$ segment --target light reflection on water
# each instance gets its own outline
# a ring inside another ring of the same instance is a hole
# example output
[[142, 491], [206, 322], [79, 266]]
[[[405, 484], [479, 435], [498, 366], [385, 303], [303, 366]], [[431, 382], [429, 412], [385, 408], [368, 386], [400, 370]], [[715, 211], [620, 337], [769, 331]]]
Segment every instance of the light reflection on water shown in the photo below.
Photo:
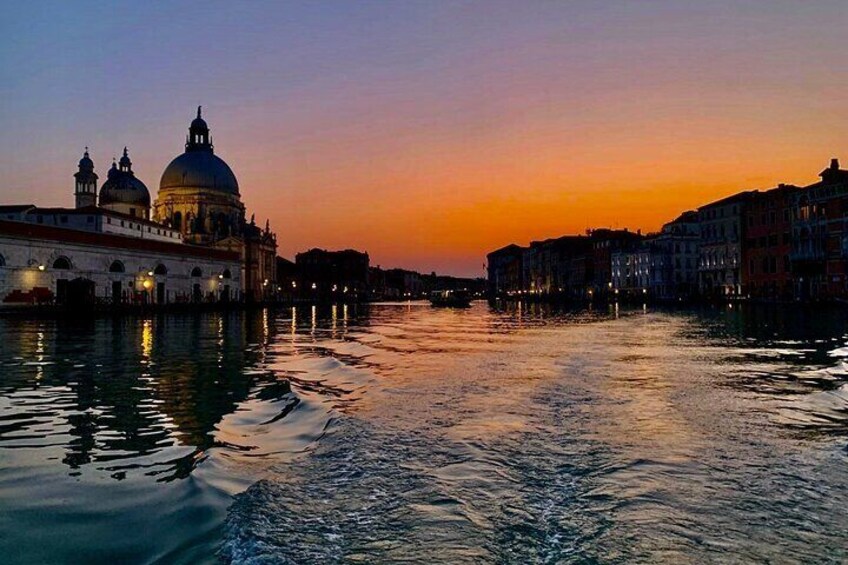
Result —
[[754, 308], [672, 312], [644, 308], [554, 312], [534, 304], [497, 311], [479, 303], [467, 312], [406, 303], [393, 305], [307, 307], [248, 313], [74, 321], [0, 319], [0, 550], [15, 562], [193, 562], [223, 559], [256, 562], [688, 562], [721, 561], [842, 562], [848, 545], [848, 387], [845, 311]]

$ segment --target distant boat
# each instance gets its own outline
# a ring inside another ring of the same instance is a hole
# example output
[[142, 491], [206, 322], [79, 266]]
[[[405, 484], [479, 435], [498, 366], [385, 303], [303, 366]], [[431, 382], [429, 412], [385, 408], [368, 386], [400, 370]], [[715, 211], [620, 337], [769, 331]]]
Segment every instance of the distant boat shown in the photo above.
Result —
[[466, 308], [470, 306], [471, 300], [471, 294], [466, 290], [438, 290], [430, 292], [429, 299], [433, 307], [443, 307]]

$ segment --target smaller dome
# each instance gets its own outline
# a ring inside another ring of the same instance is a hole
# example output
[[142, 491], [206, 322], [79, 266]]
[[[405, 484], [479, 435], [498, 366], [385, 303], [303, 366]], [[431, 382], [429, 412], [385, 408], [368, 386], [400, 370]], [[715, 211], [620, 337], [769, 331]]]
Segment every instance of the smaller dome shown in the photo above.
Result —
[[120, 162], [120, 169], [114, 161], [106, 179], [100, 190], [99, 199], [99, 205], [106, 206], [113, 204], [126, 204], [149, 208], [151, 204], [151, 199], [149, 191], [144, 183], [135, 176], [131, 169], [131, 162], [128, 156], [126, 147]]
[[100, 189], [99, 202], [101, 206], [120, 203], [134, 205], [149, 208], [151, 204], [151, 199], [149, 191], [143, 182], [133, 176], [129, 176], [122, 174], [118, 171], [118, 175], [111, 175]]

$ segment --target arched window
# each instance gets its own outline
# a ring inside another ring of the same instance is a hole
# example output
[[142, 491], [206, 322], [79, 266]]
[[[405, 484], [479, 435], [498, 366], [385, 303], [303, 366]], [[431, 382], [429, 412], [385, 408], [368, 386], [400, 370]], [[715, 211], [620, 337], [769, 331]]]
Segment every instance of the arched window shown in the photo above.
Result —
[[53, 269], [62, 270], [71, 270], [71, 264], [69, 259], [65, 257], [59, 257], [54, 261], [53, 266], [52, 264]]
[[222, 274], [222, 277], [225, 279], [231, 279], [231, 272], [229, 269], [225, 269]]
[[202, 276], [202, 272], [200, 268], [199, 267], [195, 267], [191, 272], [191, 277], [200, 277]]
[[109, 272], [114, 273], [125, 273], [125, 265], [120, 261], [116, 260], [111, 263], [109, 268]]
[[181, 212], [175, 212], [173, 216], [172, 224], [172, 228], [176, 230], [181, 231], [182, 227], [182, 216]]
[[168, 271], [166, 267], [163, 264], [159, 263], [154, 270], [154, 274], [157, 275], [166, 275]]
[[1, 253], [0, 256], [0, 267], [2, 267], [6, 266], [6, 264], [4, 256]]

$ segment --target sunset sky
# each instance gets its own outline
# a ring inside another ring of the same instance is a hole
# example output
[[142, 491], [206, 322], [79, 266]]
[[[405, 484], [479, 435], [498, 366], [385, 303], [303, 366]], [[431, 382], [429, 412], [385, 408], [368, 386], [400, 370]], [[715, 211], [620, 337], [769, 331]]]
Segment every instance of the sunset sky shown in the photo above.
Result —
[[186, 129], [201, 103], [217, 150], [236, 172], [246, 207], [262, 223], [270, 217], [284, 257], [312, 247], [367, 249], [373, 264], [482, 276], [485, 253], [504, 244], [582, 232], [593, 225], [653, 230], [683, 211], [739, 190], [770, 187], [779, 182], [810, 183], [833, 156], [848, 162], [848, 1], [628, 2], [441, 2], [183, 2], [170, 7], [164, 3], [25, 3], [7, 4], [0, 22], [0, 202], [72, 206], [73, 172], [86, 144], [101, 178], [126, 144], [137, 174], [156, 195], [162, 170], [183, 148]]

